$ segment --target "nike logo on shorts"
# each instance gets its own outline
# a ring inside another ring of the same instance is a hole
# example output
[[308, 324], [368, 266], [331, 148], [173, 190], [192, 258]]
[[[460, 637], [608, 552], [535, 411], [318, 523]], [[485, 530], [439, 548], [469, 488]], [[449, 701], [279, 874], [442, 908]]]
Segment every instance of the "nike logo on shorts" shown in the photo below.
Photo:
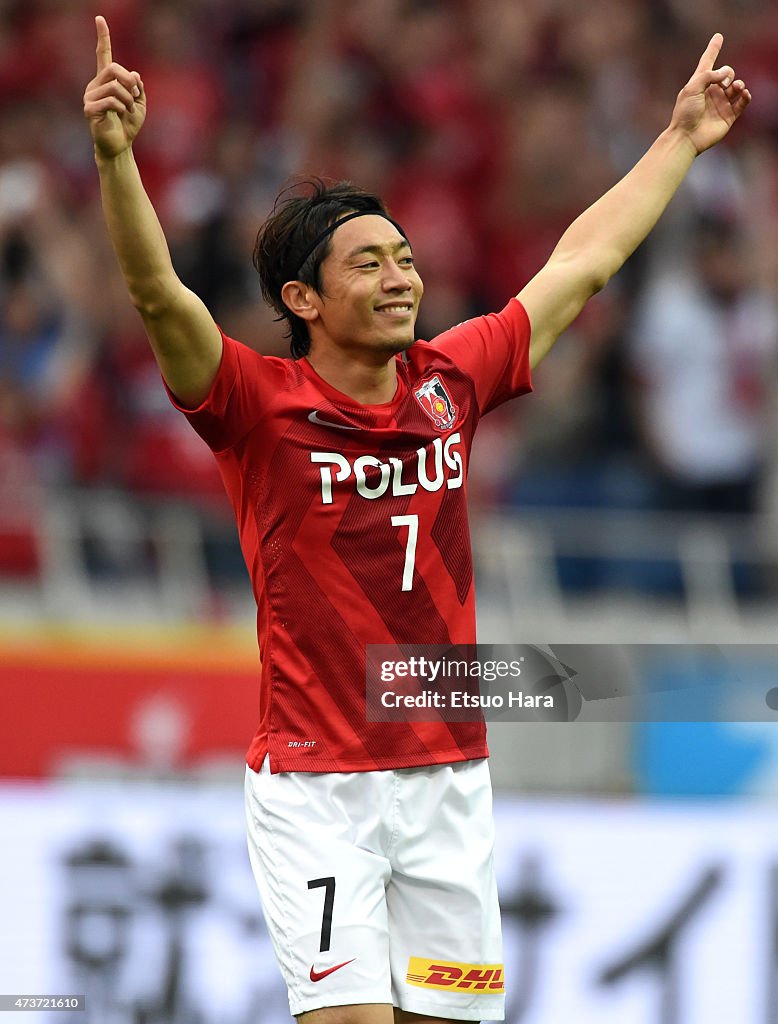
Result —
[[359, 430], [359, 427], [352, 426], [345, 424], [336, 423], [320, 418], [317, 411], [315, 409], [309, 413], [308, 418], [311, 423], [336, 429], [349, 430]]
[[313, 965], [311, 965], [310, 972], [310, 980], [313, 982], [317, 982], [354, 961], [357, 958], [353, 958], [349, 960], [320, 972], [316, 972]]

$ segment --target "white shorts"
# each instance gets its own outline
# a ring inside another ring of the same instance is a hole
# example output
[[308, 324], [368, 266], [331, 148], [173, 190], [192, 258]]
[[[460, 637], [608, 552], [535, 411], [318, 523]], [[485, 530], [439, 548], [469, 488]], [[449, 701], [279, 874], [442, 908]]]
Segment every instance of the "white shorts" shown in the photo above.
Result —
[[490, 778], [486, 760], [418, 768], [350, 773], [270, 773], [266, 759], [259, 774], [247, 768], [245, 786], [249, 852], [271, 939], [287, 987], [292, 1016], [325, 1006], [385, 1002], [415, 1013], [465, 1020], [501, 1020], [504, 1016], [504, 976], [499, 911], [492, 855], [494, 837]]

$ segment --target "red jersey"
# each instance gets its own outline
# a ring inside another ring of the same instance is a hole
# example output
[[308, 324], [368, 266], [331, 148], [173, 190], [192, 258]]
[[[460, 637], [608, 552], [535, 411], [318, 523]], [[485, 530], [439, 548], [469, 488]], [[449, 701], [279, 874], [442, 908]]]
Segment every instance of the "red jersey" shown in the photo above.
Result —
[[362, 406], [321, 379], [307, 361], [264, 356], [225, 336], [221, 366], [206, 400], [193, 411], [178, 407], [214, 452], [237, 519], [241, 544], [258, 608], [257, 628], [261, 660], [260, 723], [246, 759], [255, 771], [269, 752], [271, 771], [360, 771], [448, 763], [487, 756], [484, 722], [367, 722], [365, 703], [367, 644], [475, 644], [475, 604], [465, 485], [472, 438], [480, 416], [508, 398], [531, 391], [528, 355], [531, 325], [521, 304], [513, 298], [501, 313], [469, 320], [428, 342], [418, 341], [397, 360], [398, 388], [391, 403]]

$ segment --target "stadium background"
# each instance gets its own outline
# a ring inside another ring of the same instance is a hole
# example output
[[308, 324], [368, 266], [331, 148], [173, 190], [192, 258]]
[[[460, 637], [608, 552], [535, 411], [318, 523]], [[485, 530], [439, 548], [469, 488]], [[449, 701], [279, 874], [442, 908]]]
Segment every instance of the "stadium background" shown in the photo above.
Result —
[[[571, 329], [536, 376], [536, 393], [484, 420], [470, 476], [481, 638], [495, 643], [678, 643], [680, 675], [691, 644], [739, 644], [740, 667], [768, 692], [776, 677], [776, 545], [778, 508], [776, 254], [778, 187], [778, 9], [767, 0], [591, 0], [418, 0], [203, 0], [174, 3], [105, 0], [116, 59], [143, 73], [150, 113], [135, 150], [182, 278], [204, 298], [226, 331], [265, 352], [284, 353], [287, 345], [260, 301], [249, 257], [257, 227], [291, 173], [349, 177], [382, 193], [411, 238], [426, 287], [420, 336], [501, 305], [541, 266], [568, 222], [632, 164], [667, 122], [674, 98], [714, 28], [725, 32], [725, 57], [752, 89], [755, 101], [729, 141], [699, 161], [653, 237]], [[285, 1005], [245, 861], [240, 804], [241, 757], [255, 725], [254, 638], [249, 588], [212, 457], [169, 405], [106, 239], [81, 95], [94, 66], [93, 4], [76, 0], [7, 0], [0, 8], [0, 774], [0, 992], [89, 991], [89, 1023], [233, 1024], [286, 1020]], [[726, 697], [712, 696], [700, 723], [500, 724], [491, 728], [508, 964], [514, 975], [509, 1020], [530, 1024], [562, 1019], [639, 1024], [759, 1024], [778, 1020], [778, 885], [775, 828], [778, 746], [773, 725], [726, 722]], [[648, 684], [640, 664], [630, 684]]]

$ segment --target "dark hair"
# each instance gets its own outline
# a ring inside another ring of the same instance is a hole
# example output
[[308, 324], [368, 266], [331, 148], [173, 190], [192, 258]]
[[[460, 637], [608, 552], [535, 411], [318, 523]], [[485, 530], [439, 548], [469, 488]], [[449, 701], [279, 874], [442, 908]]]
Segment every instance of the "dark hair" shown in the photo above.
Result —
[[[291, 185], [279, 194], [271, 214], [259, 230], [253, 252], [253, 264], [259, 276], [262, 294], [265, 300], [279, 315], [278, 320], [286, 320], [292, 357], [296, 359], [306, 355], [310, 347], [310, 338], [306, 321], [292, 313], [281, 297], [282, 286], [289, 281], [298, 280], [320, 291], [320, 268], [330, 250], [331, 235], [327, 236], [309, 252], [316, 239], [339, 217], [356, 211], [386, 215], [387, 211], [380, 198], [346, 181], [329, 184], [318, 177]], [[306, 189], [305, 194], [294, 194], [299, 189]]]

